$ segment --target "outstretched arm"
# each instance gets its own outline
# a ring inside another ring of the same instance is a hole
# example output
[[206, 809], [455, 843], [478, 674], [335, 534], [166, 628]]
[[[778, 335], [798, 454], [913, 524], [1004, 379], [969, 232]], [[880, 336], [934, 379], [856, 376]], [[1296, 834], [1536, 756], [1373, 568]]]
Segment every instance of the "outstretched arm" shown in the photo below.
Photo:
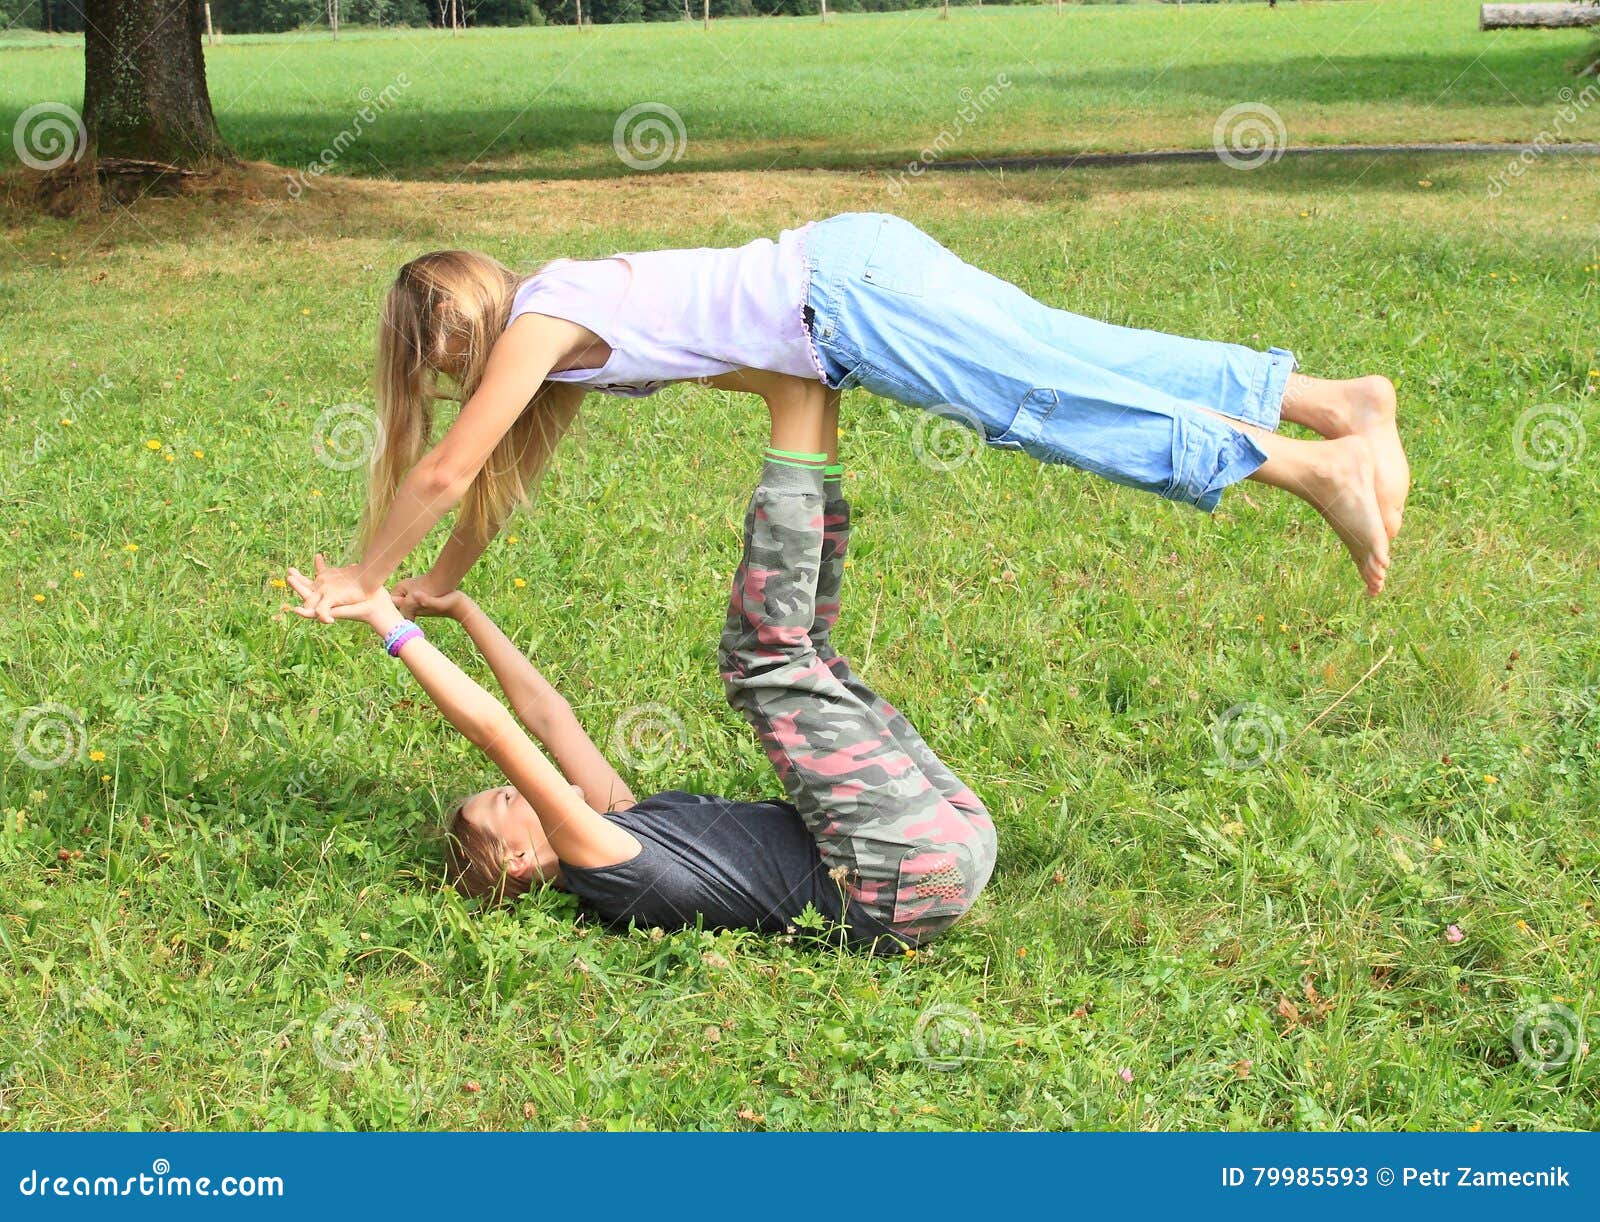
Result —
[[[458, 523], [431, 569], [425, 575], [397, 584], [391, 593], [404, 613], [413, 613], [406, 599], [420, 592], [443, 596], [454, 591], [505, 523], [496, 522], [487, 534], [481, 536]], [[585, 395], [584, 387], [567, 383], [548, 382], [539, 392], [534, 407], [548, 413], [552, 426], [535, 440], [546, 452], [539, 457], [541, 465], [571, 426], [579, 411]]]
[[460, 623], [492, 670], [510, 706], [524, 726], [544, 746], [570, 783], [579, 787], [592, 808], [603, 813], [626, 808], [637, 801], [629, 787], [590, 737], [565, 699], [479, 605], [463, 593], [457, 592], [441, 597], [423, 593], [415, 595], [418, 614], [446, 616]]
[[572, 323], [531, 313], [518, 318], [495, 343], [480, 384], [439, 443], [421, 458], [403, 480], [359, 563], [318, 571], [305, 607], [317, 618], [331, 624], [335, 607], [363, 601], [376, 593], [447, 512], [459, 503], [493, 451], [531, 401], [552, 368], [592, 333]]
[[[426, 640], [418, 637], [403, 645], [399, 656], [442, 714], [498, 767], [532, 807], [560, 861], [581, 868], [601, 868], [629, 860], [640, 852], [640, 844], [632, 835], [591, 808], [521, 728], [505, 707]], [[403, 620], [385, 590], [368, 599], [336, 608], [335, 618], [365, 621], [381, 639]], [[289, 587], [305, 599], [314, 591], [310, 580], [293, 568], [289, 570]], [[305, 606], [292, 609], [304, 618], [316, 618]]]

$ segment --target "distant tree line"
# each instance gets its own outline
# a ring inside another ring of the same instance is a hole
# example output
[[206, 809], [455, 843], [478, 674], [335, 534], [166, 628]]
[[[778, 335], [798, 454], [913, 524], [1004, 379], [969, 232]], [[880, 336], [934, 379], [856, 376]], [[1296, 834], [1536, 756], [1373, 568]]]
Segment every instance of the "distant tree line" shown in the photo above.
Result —
[[[210, 0], [215, 25], [229, 33], [277, 32], [327, 24], [327, 0]], [[577, 10], [576, 0], [460, 0], [460, 14], [468, 26], [519, 26], [574, 23]], [[450, 0], [339, 0], [340, 24], [348, 26], [442, 26], [450, 24]], [[704, 0], [582, 0], [583, 18], [596, 24], [700, 19]], [[81, 33], [84, 22], [79, 0], [0, 0], [0, 28], [13, 27]], [[710, 0], [712, 17], [771, 15], [816, 15], [821, 0]], [[938, 7], [944, 0], [828, 0], [829, 12], [888, 11]], [[975, 4], [979, 0], [951, 0], [952, 5]], [[1014, 0], [1019, 3], [1050, 3], [1054, 0]], [[987, 3], [1007, 3], [1013, 0], [983, 0]]]

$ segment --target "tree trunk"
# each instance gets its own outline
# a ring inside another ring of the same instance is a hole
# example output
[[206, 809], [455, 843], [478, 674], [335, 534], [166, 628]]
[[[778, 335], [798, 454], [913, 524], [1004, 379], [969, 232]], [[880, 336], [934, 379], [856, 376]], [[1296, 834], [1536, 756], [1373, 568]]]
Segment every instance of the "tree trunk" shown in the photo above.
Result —
[[1556, 28], [1600, 25], [1600, 3], [1524, 3], [1520, 4], [1483, 4], [1480, 9], [1480, 29], [1540, 27]]
[[93, 157], [120, 158], [192, 168], [233, 159], [218, 130], [207, 86], [202, 41], [204, 0], [86, 0], [84, 120]]

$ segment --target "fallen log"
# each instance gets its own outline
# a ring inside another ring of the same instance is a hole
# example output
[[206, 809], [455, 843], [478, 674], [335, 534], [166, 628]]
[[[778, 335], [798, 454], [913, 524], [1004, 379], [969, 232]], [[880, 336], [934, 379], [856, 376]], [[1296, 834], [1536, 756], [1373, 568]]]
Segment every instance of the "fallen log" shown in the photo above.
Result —
[[1561, 3], [1520, 3], [1482, 4], [1480, 11], [1480, 30], [1508, 28], [1564, 28], [1600, 25], [1600, 3], [1584, 2], [1565, 2]]

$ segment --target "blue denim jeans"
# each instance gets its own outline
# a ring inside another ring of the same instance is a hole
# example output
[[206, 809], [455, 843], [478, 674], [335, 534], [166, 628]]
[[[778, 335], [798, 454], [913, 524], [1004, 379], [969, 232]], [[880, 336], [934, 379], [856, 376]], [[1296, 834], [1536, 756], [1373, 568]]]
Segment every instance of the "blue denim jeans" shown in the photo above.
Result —
[[1021, 450], [1045, 462], [1062, 463], [1202, 509], [1214, 509], [1224, 488], [1256, 470], [1268, 457], [1250, 438], [1202, 408], [1274, 431], [1294, 355], [1280, 348], [1259, 352], [1245, 347], [1111, 325], [1045, 306], [1015, 286], [967, 264], [907, 221], [889, 214], [849, 213], [815, 223], [806, 234], [811, 335], [831, 388], [862, 387], [878, 395], [965, 422], [996, 448]]

